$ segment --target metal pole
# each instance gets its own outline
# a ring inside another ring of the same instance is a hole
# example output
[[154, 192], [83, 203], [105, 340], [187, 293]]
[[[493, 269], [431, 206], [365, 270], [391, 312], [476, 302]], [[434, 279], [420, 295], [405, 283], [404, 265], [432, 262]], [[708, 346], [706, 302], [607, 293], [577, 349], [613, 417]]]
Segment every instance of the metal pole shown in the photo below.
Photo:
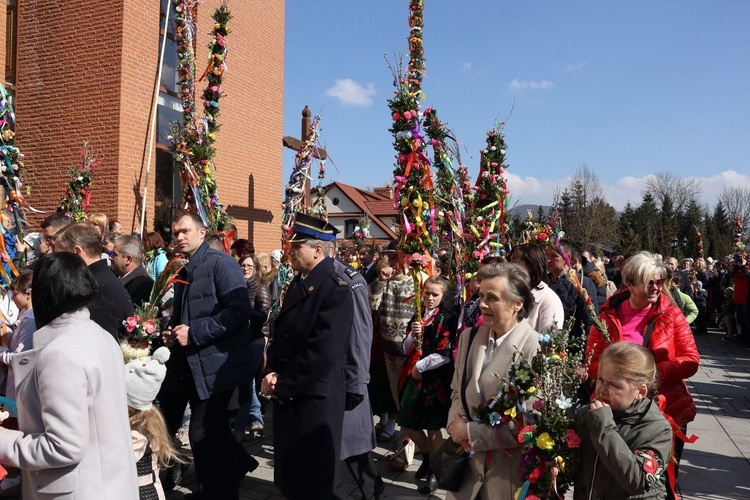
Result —
[[161, 80], [166, 41], [172, 0], [168, 0], [167, 4], [163, 30], [163, 37], [157, 71], [157, 77], [155, 82], [152, 103], [152, 109], [151, 122], [146, 132], [150, 131], [148, 144], [146, 153], [147, 157], [147, 162], [144, 186], [144, 191], [141, 206], [140, 238], [142, 238], [144, 230], [146, 209], [145, 205], [147, 197], [151, 165], [151, 159], [153, 151], [156, 123], [159, 90]]

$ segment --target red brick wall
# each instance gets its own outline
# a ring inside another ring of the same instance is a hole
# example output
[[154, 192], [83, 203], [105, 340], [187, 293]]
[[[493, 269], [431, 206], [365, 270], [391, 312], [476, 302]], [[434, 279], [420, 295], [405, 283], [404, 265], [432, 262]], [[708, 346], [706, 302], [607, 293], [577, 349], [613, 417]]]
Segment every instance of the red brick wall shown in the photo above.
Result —
[[[5, 63], [6, 51], [6, 12], [7, 2], [0, 2], [0, 62]], [[2, 82], [5, 82], [4, 73], [4, 69], [3, 71], [2, 78]]]
[[117, 212], [117, 174], [113, 164], [118, 157], [121, 69], [123, 1], [103, 0], [93, 2], [78, 0], [59, 1], [40, 0], [35, 2], [20, 2], [16, 112], [17, 116], [17, 145], [25, 155], [29, 184], [33, 187], [29, 202], [37, 208], [50, 211], [57, 207], [65, 185], [67, 169], [78, 162], [82, 140], [88, 140], [93, 150], [99, 151], [104, 164], [97, 174], [91, 209], [111, 214]]
[[[53, 211], [58, 205], [67, 181], [67, 169], [78, 162], [82, 140], [88, 140], [92, 148], [100, 152], [103, 165], [96, 175], [91, 211], [100, 211], [122, 221], [126, 230], [139, 223], [135, 200], [144, 192], [147, 133], [159, 43], [159, 2], [148, 0], [51, 1], [21, 2], [19, 10], [19, 62], [17, 96], [17, 144], [25, 154], [29, 185], [33, 186], [29, 202], [39, 209]], [[246, 0], [229, 4], [234, 17], [230, 22], [228, 70], [225, 77], [217, 146], [216, 162], [219, 198], [236, 221], [241, 237], [249, 234], [259, 252], [279, 247], [282, 183], [284, 1]], [[200, 4], [196, 63], [198, 74], [202, 73], [212, 22], [210, 16], [222, 1], [207, 0]], [[151, 228], [155, 172], [152, 152], [147, 204], [147, 228]], [[34, 227], [43, 217], [35, 215], [30, 221]], [[197, 86], [199, 100], [204, 81]]]
[[[269, 251], [280, 246], [281, 231], [280, 226], [282, 194], [282, 165], [284, 49], [284, 1], [244, 0], [228, 4], [233, 17], [229, 24], [227, 70], [224, 77], [223, 88], [226, 94], [221, 101], [220, 129], [217, 135], [216, 168], [220, 200], [235, 219], [240, 237], [247, 237], [254, 242], [257, 251]], [[205, 0], [200, 6], [198, 29], [197, 72], [202, 74], [207, 55], [208, 34], [213, 26], [211, 16], [222, 0]]]

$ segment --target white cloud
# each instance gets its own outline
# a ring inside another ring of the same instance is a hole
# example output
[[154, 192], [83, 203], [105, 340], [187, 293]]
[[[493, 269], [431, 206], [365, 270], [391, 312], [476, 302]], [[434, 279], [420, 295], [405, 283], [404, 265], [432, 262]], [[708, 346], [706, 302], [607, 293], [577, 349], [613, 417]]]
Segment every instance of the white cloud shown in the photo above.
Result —
[[[506, 176], [512, 202], [520, 204], [532, 204], [551, 205], [555, 192], [560, 192], [570, 184], [571, 178], [547, 179], [541, 180], [535, 177], [522, 177], [508, 171]], [[642, 196], [648, 175], [641, 177], [627, 176], [616, 179], [613, 183], [601, 181], [605, 200], [620, 212], [629, 201], [633, 207], [639, 206], [642, 200]], [[707, 177], [694, 177], [700, 183], [701, 193], [699, 203], [707, 205], [711, 211], [725, 187], [739, 187], [750, 188], [750, 175], [743, 174], [733, 170], [727, 170]]]
[[342, 104], [364, 107], [370, 107], [373, 103], [373, 98], [376, 93], [375, 86], [371, 83], [364, 86], [348, 78], [344, 79], [336, 80], [335, 85], [326, 90], [325, 95], [339, 99]]
[[522, 177], [507, 170], [506, 174], [507, 186], [510, 192], [511, 202], [514, 204], [537, 204], [550, 205], [555, 193], [561, 190], [570, 183], [570, 178], [562, 179], [558, 179], [540, 180], [534, 176]]
[[468, 73], [472, 68], [472, 63], [468, 61], [467, 61], [463, 63], [461, 67], [461, 71], [464, 73]]
[[521, 81], [517, 79], [513, 79], [507, 87], [511, 90], [522, 90], [529, 89], [533, 90], [544, 89], [550, 89], [555, 87], [554, 83], [548, 80], [543, 80], [539, 82], [533, 80], [529, 81]]
[[587, 65], [587, 61], [580, 61], [582, 62], [574, 63], [570, 63], [565, 65], [564, 67], [564, 71], [570, 72], [579, 70], [583, 68]]

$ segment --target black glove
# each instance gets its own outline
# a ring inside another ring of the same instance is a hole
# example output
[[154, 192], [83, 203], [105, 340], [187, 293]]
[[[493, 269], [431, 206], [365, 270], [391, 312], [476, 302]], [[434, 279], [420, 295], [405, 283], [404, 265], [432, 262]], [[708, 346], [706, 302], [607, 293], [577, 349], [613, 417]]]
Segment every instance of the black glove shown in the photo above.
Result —
[[364, 399], [364, 395], [357, 394], [348, 392], [346, 392], [345, 407], [345, 411], [350, 411], [356, 408]]

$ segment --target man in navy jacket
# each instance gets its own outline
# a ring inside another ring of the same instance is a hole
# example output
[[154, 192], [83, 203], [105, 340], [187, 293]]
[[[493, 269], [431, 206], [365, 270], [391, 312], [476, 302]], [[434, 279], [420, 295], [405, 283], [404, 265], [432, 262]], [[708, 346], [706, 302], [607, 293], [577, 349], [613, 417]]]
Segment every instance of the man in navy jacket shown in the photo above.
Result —
[[162, 341], [173, 350], [160, 400], [170, 432], [177, 432], [186, 403], [191, 402], [191, 417], [189, 435], [200, 493], [196, 498], [237, 500], [239, 493], [239, 481], [258, 464], [235, 439], [229, 427], [228, 406], [234, 389], [253, 377], [249, 327], [250, 307], [245, 281], [241, 270], [234, 259], [225, 253], [211, 249], [204, 241], [206, 230], [199, 216], [193, 213], [181, 213], [173, 221], [173, 232], [177, 251], [189, 259], [180, 276], [187, 284], [175, 284], [174, 314], [169, 328], [163, 332]]

